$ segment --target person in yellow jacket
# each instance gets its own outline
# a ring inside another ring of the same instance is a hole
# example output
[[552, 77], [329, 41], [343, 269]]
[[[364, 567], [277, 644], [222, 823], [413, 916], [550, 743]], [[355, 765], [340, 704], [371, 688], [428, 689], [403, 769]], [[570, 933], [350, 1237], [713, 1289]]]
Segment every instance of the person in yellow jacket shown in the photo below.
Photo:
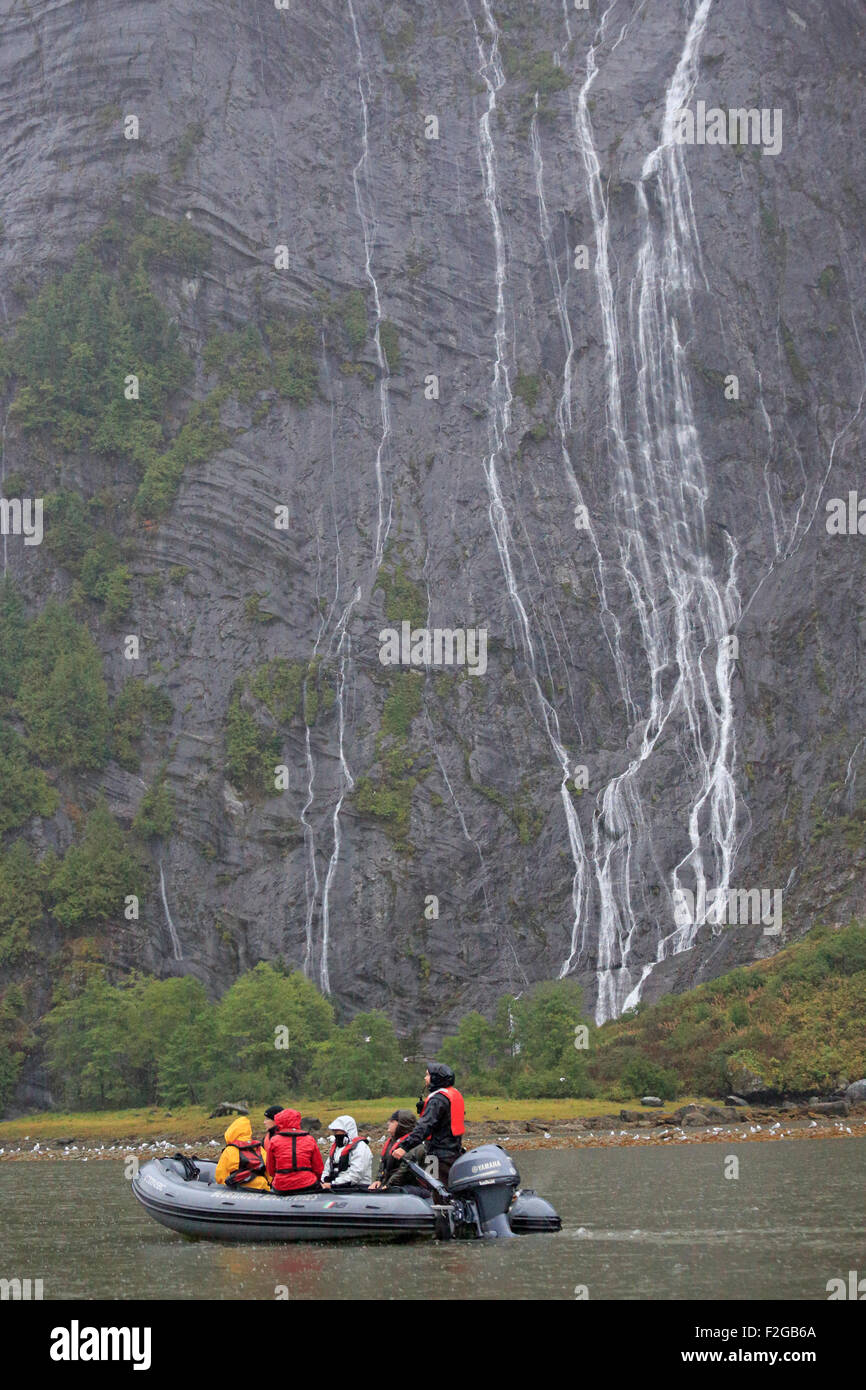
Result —
[[271, 1190], [264, 1166], [264, 1157], [261, 1144], [252, 1140], [251, 1124], [248, 1117], [242, 1116], [233, 1121], [224, 1133], [226, 1146], [221, 1153], [215, 1172], [216, 1183], [248, 1190]]

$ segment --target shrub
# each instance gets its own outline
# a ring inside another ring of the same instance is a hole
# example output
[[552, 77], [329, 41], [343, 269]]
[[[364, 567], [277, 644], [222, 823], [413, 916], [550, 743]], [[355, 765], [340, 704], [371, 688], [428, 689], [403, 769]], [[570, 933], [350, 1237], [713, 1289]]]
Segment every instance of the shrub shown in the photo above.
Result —
[[138, 677], [126, 681], [113, 707], [111, 744], [113, 756], [121, 766], [130, 771], [137, 771], [140, 765], [138, 746], [148, 730], [148, 724], [163, 725], [170, 722], [173, 712], [172, 702], [165, 692]]
[[255, 697], [263, 704], [278, 723], [286, 725], [290, 724], [300, 712], [306, 666], [301, 662], [290, 662], [282, 658], [277, 658], [257, 669], [250, 680], [250, 688]]
[[171, 833], [174, 822], [174, 799], [172, 790], [166, 781], [164, 766], [151, 787], [146, 790], [138, 806], [132, 825], [133, 831], [145, 838], [164, 837]]
[[353, 352], [357, 353], [365, 344], [368, 332], [366, 298], [362, 290], [353, 290], [343, 297], [339, 306], [339, 312], [344, 331]]
[[622, 1084], [626, 1091], [626, 1097], [653, 1094], [667, 1100], [676, 1098], [680, 1090], [680, 1082], [675, 1072], [645, 1058], [636, 1058], [625, 1067], [622, 1073]]
[[530, 411], [534, 409], [539, 396], [541, 381], [539, 375], [520, 372], [516, 377], [514, 389], [514, 395], [523, 401]]
[[204, 139], [205, 129], [201, 122], [196, 121], [186, 126], [170, 166], [172, 175], [175, 181], [179, 180], [185, 172], [188, 163], [194, 150]]
[[402, 354], [399, 341], [399, 332], [395, 324], [388, 320], [381, 320], [379, 327], [379, 341], [389, 372], [393, 374], [399, 373], [402, 361]]
[[280, 760], [280, 741], [277, 735], [262, 728], [253, 715], [242, 706], [240, 696], [236, 694], [230, 704], [226, 725], [226, 773], [232, 784], [252, 795], [262, 795], [266, 788], [273, 795], [273, 770]]
[[412, 721], [420, 713], [423, 695], [423, 679], [418, 672], [409, 670], [395, 673], [392, 679], [391, 687], [383, 709], [381, 729], [384, 734], [406, 739], [408, 737]]

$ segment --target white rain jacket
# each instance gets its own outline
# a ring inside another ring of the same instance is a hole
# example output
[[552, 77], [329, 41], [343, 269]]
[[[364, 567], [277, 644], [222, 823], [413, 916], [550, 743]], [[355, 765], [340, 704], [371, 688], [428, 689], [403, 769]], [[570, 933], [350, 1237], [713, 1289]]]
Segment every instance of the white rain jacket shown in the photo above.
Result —
[[[348, 1136], [347, 1143], [342, 1149], [336, 1149], [332, 1158], [327, 1160], [322, 1181], [330, 1182], [333, 1186], [369, 1186], [372, 1180], [372, 1167], [373, 1157], [369, 1146], [364, 1140], [354, 1143], [358, 1136], [357, 1124], [351, 1116], [343, 1115], [335, 1119], [328, 1127], [330, 1131], [342, 1131]], [[343, 1157], [349, 1150], [347, 1160]]]

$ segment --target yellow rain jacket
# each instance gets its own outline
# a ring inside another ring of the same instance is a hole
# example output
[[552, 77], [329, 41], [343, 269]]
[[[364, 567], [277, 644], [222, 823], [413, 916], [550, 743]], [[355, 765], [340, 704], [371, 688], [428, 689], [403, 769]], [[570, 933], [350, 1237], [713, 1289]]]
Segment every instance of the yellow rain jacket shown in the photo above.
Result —
[[[233, 1121], [226, 1130], [224, 1136], [227, 1147], [222, 1151], [215, 1171], [215, 1182], [225, 1184], [229, 1175], [237, 1171], [241, 1163], [241, 1151], [237, 1146], [251, 1145], [252, 1141], [251, 1125], [249, 1118], [242, 1116]], [[239, 1185], [242, 1190], [269, 1190], [270, 1185], [266, 1176], [258, 1175]], [[251, 1149], [243, 1149], [244, 1166], [249, 1166], [256, 1162], [257, 1154]], [[263, 1155], [259, 1149], [258, 1157], [264, 1162]]]

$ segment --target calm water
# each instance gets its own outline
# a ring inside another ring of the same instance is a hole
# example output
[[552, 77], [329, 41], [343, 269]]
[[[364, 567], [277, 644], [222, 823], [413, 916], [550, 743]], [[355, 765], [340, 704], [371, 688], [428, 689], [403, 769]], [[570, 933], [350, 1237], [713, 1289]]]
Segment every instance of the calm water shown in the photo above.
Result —
[[[537, 1152], [516, 1155], [524, 1185], [533, 1185], [556, 1205], [565, 1223], [561, 1235], [516, 1238], [510, 1242], [388, 1245], [233, 1246], [187, 1240], [155, 1224], [134, 1200], [120, 1162], [0, 1163], [3, 1242], [1, 1277], [43, 1277], [45, 1298], [273, 1299], [276, 1285], [288, 1285], [290, 1298], [463, 1298], [574, 1299], [576, 1285], [587, 1285], [590, 1299], [826, 1299], [826, 1281], [855, 1269], [866, 1275], [866, 1139]], [[739, 1180], [724, 1179], [725, 1159], [732, 1153], [740, 1159]]]

